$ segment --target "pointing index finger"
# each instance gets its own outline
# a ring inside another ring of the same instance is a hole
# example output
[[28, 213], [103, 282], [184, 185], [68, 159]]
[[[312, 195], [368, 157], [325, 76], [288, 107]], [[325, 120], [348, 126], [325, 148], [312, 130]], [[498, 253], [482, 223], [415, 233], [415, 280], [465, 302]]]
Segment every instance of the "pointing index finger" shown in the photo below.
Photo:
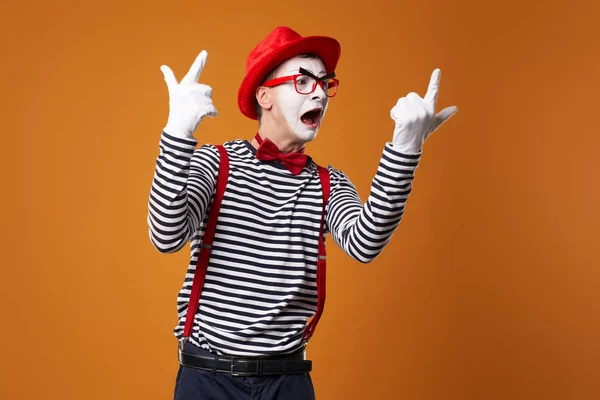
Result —
[[188, 72], [182, 80], [188, 83], [193, 82], [197, 82], [204, 68], [207, 58], [207, 54], [206, 50], [202, 50], [199, 54], [190, 68]]
[[427, 92], [425, 96], [424, 100], [429, 101], [433, 101], [435, 105], [437, 97], [441, 72], [439, 68], [436, 68], [432, 73]]

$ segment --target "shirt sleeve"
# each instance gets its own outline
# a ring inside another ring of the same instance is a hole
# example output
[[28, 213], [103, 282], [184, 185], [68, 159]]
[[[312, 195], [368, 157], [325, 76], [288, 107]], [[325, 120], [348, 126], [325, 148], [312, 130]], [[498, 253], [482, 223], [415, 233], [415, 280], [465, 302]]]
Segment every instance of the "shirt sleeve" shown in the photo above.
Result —
[[161, 253], [173, 253], [179, 251], [199, 228], [206, 215], [207, 210], [215, 194], [220, 155], [217, 148], [207, 143], [194, 151], [197, 144], [196, 138], [187, 139], [179, 138], [163, 132], [159, 144], [160, 152], [157, 159], [148, 205], [148, 215], [149, 237], [154, 247]]
[[403, 154], [393, 148], [392, 143], [388, 141], [385, 145], [376, 174], [373, 178], [369, 197], [367, 202], [363, 204], [354, 185], [344, 173], [330, 166], [331, 193], [325, 209], [326, 226], [336, 244], [347, 254], [354, 259], [362, 263], [367, 263], [372, 261], [379, 255], [390, 240], [401, 220], [404, 212], [406, 203], [411, 191], [414, 174], [420, 160], [421, 152], [412, 154]]

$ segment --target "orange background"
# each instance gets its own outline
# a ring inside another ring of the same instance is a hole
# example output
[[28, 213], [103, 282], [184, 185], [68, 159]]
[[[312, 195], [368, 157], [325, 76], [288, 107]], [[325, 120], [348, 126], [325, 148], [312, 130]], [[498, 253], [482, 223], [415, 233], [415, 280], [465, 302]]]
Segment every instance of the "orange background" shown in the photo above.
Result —
[[202, 48], [210, 55], [200, 82], [212, 85], [219, 117], [203, 121], [195, 134], [201, 143], [253, 137], [257, 125], [238, 112], [236, 98], [249, 51], [277, 25], [288, 25], [303, 35], [331, 35], [342, 43], [342, 55], [337, 72], [341, 85], [317, 138], [307, 149], [319, 164], [332, 164], [350, 176], [365, 202], [385, 142], [392, 139], [393, 123], [388, 114], [397, 99], [414, 90], [423, 97], [433, 68], [442, 70], [437, 110], [455, 104], [460, 111], [427, 140], [403, 221], [383, 254], [369, 265], [356, 263], [329, 241], [327, 308], [307, 352], [314, 364], [312, 375], [318, 399], [578, 399], [600, 399], [600, 215], [598, 111], [599, 45], [597, 2], [454, 1], [204, 2], [110, 1], [1, 2], [2, 56], [2, 185], [3, 234], [0, 399], [172, 399], [176, 370], [176, 299], [188, 260], [188, 247], [173, 255], [160, 254], [151, 246], [147, 231], [147, 203], [161, 131], [168, 117], [168, 95], [159, 65], [168, 64], [180, 80]]

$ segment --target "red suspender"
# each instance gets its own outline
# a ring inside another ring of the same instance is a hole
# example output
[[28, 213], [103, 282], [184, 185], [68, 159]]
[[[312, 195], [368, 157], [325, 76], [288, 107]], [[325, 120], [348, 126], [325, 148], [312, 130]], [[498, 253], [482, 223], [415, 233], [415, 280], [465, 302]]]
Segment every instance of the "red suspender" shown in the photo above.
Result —
[[199, 301], [201, 291], [203, 287], [209, 259], [212, 248], [212, 243], [222, 199], [228, 179], [229, 169], [229, 163], [228, 154], [222, 145], [217, 145], [220, 155], [220, 166], [217, 180], [215, 197], [211, 206], [209, 217], [197, 261], [188, 307], [184, 332], [184, 340], [191, 335], [192, 328]]
[[323, 206], [321, 215], [321, 219], [319, 235], [317, 269], [317, 294], [318, 298], [317, 303], [317, 310], [314, 316], [305, 329], [303, 337], [303, 344], [306, 345], [312, 336], [323, 311], [326, 297], [326, 249], [323, 239], [323, 235], [325, 208], [330, 194], [330, 182], [328, 169], [321, 167], [317, 165], [319, 172], [319, 177], [321, 182], [323, 194]]
[[[228, 153], [222, 145], [217, 145], [220, 155], [220, 166], [216, 188], [216, 194], [210, 209], [209, 217], [198, 257], [187, 311], [182, 343], [190, 337], [197, 309], [201, 291], [203, 287], [209, 261], [216, 224], [224, 192], [228, 181], [229, 169]], [[317, 309], [314, 316], [305, 329], [303, 337], [303, 344], [306, 345], [313, 334], [324, 308], [326, 293], [326, 251], [323, 239], [324, 219], [325, 208], [330, 194], [329, 170], [317, 165], [323, 192], [323, 204], [319, 235], [317, 270]]]

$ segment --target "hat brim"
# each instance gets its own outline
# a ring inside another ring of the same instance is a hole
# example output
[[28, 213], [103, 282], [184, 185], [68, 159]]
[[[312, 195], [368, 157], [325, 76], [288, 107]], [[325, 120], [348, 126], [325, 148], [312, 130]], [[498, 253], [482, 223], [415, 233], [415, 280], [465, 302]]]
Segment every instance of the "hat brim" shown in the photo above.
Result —
[[238, 106], [243, 115], [254, 120], [258, 119], [255, 106], [256, 90], [266, 75], [277, 66], [288, 59], [298, 55], [309, 53], [314, 54], [322, 60], [327, 73], [334, 72], [341, 54], [341, 47], [338, 41], [332, 38], [323, 36], [309, 36], [289, 43], [267, 54], [254, 65], [256, 66], [247, 72], [238, 92]]

